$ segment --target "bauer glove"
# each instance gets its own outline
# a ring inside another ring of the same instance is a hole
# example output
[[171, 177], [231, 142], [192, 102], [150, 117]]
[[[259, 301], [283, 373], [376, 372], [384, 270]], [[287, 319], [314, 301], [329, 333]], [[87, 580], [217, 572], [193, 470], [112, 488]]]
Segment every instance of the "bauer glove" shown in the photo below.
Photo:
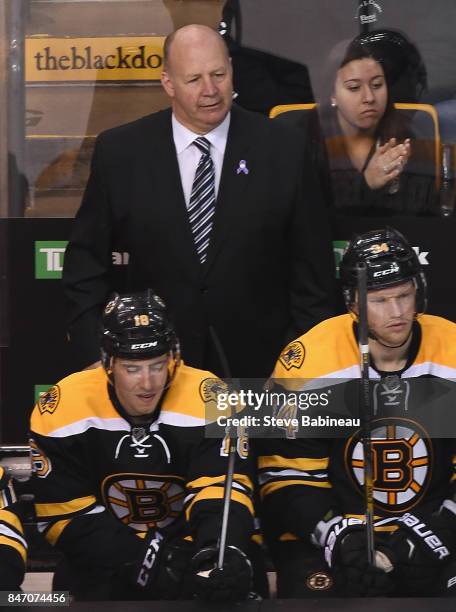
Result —
[[392, 552], [388, 554], [395, 568], [398, 583], [402, 585], [407, 592], [418, 593], [433, 592], [438, 586], [438, 579], [452, 556], [451, 549], [454, 545], [456, 525], [455, 515], [443, 506], [439, 513], [433, 514], [425, 520], [412, 513], [406, 513], [397, 519], [398, 530], [391, 534], [389, 541], [389, 546]]
[[379, 545], [374, 555], [375, 566], [369, 565], [367, 554], [367, 542], [365, 521], [355, 518], [343, 518], [339, 516], [326, 522], [322, 520], [318, 523], [314, 533], [313, 540], [322, 546], [327, 564], [332, 569], [337, 586], [348, 596], [376, 596], [385, 595], [391, 592], [394, 586], [390, 573], [393, 567], [385, 553], [386, 551], [384, 545]]

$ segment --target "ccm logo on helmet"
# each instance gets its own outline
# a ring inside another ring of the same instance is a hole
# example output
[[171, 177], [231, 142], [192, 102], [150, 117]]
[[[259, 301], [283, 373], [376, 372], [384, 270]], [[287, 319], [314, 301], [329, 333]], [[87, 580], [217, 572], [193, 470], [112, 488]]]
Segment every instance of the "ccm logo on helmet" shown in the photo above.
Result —
[[373, 277], [376, 278], [376, 277], [380, 277], [394, 273], [399, 271], [399, 267], [397, 264], [393, 264], [389, 269], [381, 270], [373, 273]]
[[131, 349], [144, 349], [153, 347], [157, 345], [157, 341], [153, 342], [143, 343], [135, 344], [131, 345]]

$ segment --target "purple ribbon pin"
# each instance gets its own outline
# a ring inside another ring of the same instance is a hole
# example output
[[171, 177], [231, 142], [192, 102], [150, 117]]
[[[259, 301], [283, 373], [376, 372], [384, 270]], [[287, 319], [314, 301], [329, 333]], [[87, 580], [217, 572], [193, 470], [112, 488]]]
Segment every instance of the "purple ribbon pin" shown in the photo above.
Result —
[[246, 160], [240, 160], [239, 163], [239, 165], [236, 171], [236, 172], [239, 176], [240, 173], [249, 174], [249, 170], [247, 167], [247, 165]]

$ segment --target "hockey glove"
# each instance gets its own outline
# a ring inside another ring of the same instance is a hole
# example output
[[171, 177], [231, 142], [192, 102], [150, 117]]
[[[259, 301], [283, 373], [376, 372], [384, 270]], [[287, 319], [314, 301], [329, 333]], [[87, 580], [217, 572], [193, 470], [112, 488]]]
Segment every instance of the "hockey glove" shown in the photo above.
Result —
[[451, 546], [454, 545], [456, 522], [454, 514], [442, 506], [439, 513], [433, 514], [426, 521], [411, 513], [406, 513], [397, 519], [399, 529], [391, 534], [389, 544], [393, 553], [388, 555], [395, 567], [395, 571], [398, 581], [406, 591], [415, 594], [431, 592], [438, 588], [438, 580], [451, 556]]
[[133, 581], [136, 587], [144, 589], [149, 589], [153, 587], [159, 568], [164, 551], [164, 545], [165, 541], [163, 536], [159, 531], [151, 530], [147, 533], [145, 540], [145, 545], [143, 549], [139, 563], [135, 564], [132, 570]]
[[375, 552], [376, 567], [369, 566], [367, 558], [367, 543], [365, 522], [356, 518], [343, 518], [339, 516], [327, 522], [321, 520], [317, 525], [313, 539], [323, 547], [326, 561], [333, 572], [335, 581], [338, 586], [347, 596], [376, 596], [385, 595], [391, 592], [394, 586], [390, 573], [392, 566], [385, 554], [384, 548], [381, 544]]
[[136, 589], [146, 591], [150, 594], [150, 599], [180, 599], [184, 589], [185, 574], [188, 569], [194, 550], [193, 543], [180, 539], [167, 541], [159, 531], [150, 530], [145, 539], [145, 545], [139, 562], [133, 565], [130, 575]]
[[201, 549], [192, 559], [193, 581], [194, 592], [198, 598], [207, 601], [218, 601], [231, 602], [245, 600], [251, 590], [252, 576], [252, 567], [249, 559], [241, 550], [233, 546], [227, 546], [225, 554], [223, 569], [217, 569], [218, 549], [214, 546]]

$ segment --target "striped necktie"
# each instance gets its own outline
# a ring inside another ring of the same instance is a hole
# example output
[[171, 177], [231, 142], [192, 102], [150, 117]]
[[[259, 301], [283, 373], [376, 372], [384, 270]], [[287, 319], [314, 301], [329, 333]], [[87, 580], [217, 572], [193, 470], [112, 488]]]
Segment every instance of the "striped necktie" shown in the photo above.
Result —
[[188, 208], [189, 220], [196, 248], [201, 264], [205, 264], [213, 222], [213, 216], [215, 212], [215, 176], [213, 160], [210, 155], [210, 143], [205, 137], [199, 137], [191, 143], [198, 147], [202, 154], [197, 167], [193, 184]]

